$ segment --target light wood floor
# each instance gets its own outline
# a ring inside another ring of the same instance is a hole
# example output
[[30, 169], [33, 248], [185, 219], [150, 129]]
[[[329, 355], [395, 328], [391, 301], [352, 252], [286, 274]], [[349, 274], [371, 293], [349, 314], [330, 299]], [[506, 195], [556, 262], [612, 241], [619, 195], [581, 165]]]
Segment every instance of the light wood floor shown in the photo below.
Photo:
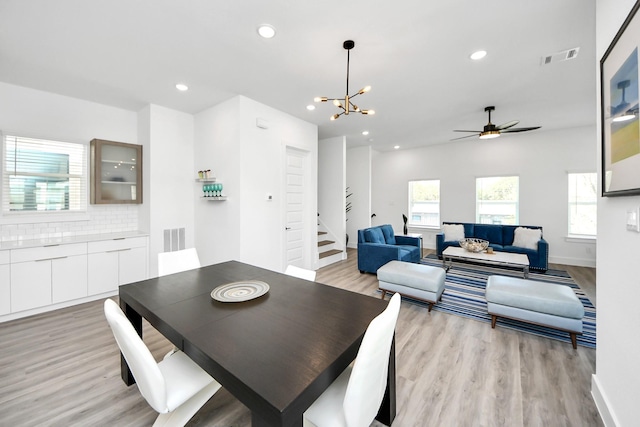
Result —
[[[398, 406], [394, 427], [424, 426], [603, 426], [590, 394], [591, 375], [595, 372], [595, 351], [579, 346], [576, 351], [568, 344], [500, 328], [493, 330], [484, 323], [403, 303], [396, 331]], [[156, 416], [135, 387], [127, 388], [120, 379], [118, 350], [102, 313], [102, 300], [0, 325], [0, 426], [151, 426]], [[241, 427], [250, 426], [250, 412], [224, 389], [213, 397], [188, 425], [194, 426]], [[356, 252], [350, 249], [348, 260], [318, 270], [317, 281], [369, 295], [375, 295], [377, 280], [375, 275], [359, 273], [356, 266]], [[145, 322], [144, 340], [158, 359], [172, 346]], [[574, 279], [589, 293], [595, 295], [595, 269], [566, 267]]]

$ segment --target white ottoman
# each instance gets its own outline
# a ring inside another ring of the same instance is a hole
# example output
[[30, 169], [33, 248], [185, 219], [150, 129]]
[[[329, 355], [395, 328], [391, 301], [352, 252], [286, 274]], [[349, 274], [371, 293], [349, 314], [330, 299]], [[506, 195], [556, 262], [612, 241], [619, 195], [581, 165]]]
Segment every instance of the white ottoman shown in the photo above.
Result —
[[486, 286], [486, 298], [488, 305], [488, 311], [492, 318], [492, 328], [495, 328], [497, 317], [505, 317], [562, 330], [569, 332], [573, 348], [577, 348], [576, 334], [583, 332], [583, 324], [584, 308], [572, 289], [567, 286], [509, 277], [495, 275], [489, 277]]
[[430, 312], [433, 305], [440, 300], [445, 287], [445, 270], [442, 268], [413, 263], [398, 261], [394, 260], [389, 262], [381, 267], [377, 271], [377, 275], [379, 282], [379, 287], [382, 292], [382, 298], [383, 300], [387, 292], [396, 292], [402, 295], [427, 302], [429, 303], [428, 310]]

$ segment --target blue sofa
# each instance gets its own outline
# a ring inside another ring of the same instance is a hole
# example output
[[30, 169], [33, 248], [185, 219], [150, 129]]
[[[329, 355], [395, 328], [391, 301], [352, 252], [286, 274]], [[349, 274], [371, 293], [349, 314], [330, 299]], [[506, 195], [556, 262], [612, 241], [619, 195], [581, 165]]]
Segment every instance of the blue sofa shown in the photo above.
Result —
[[[548, 255], [549, 247], [548, 242], [541, 238], [538, 242], [538, 249], [534, 250], [521, 247], [513, 246], [515, 228], [521, 227], [543, 230], [541, 226], [502, 225], [490, 224], [482, 224], [451, 222], [443, 222], [443, 224], [463, 224], [464, 230], [465, 238], [477, 238], [489, 241], [489, 245], [496, 251], [527, 254], [531, 269], [542, 271], [548, 270]], [[444, 241], [444, 233], [440, 233], [436, 235], [436, 252], [438, 257], [442, 260], [442, 253], [448, 246], [460, 246], [458, 241]]]
[[361, 273], [376, 273], [379, 268], [391, 260], [395, 260], [418, 263], [421, 257], [419, 238], [400, 235], [395, 235], [391, 225], [387, 224], [384, 225], [358, 230], [358, 268]]

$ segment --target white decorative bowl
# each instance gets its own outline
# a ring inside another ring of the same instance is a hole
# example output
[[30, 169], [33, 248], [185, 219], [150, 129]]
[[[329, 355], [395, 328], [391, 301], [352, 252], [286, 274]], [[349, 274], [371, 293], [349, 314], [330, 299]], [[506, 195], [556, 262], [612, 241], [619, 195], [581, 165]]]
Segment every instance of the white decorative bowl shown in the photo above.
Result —
[[486, 250], [489, 245], [488, 241], [481, 239], [471, 238], [460, 239], [459, 243], [461, 247], [470, 252], [478, 253]]

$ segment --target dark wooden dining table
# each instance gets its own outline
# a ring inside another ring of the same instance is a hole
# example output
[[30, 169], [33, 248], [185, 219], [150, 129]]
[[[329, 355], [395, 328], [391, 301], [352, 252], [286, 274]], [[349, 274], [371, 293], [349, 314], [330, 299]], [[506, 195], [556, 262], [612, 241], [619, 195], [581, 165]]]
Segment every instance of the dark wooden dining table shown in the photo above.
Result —
[[[302, 414], [356, 357], [362, 338], [370, 321], [386, 308], [387, 301], [318, 283], [304, 280], [236, 261], [229, 261], [175, 274], [124, 285], [119, 288], [120, 306], [142, 336], [142, 317], [219, 382], [252, 412], [252, 426], [302, 426]], [[264, 295], [246, 302], [220, 302], [211, 298], [211, 291], [220, 285], [245, 280], [259, 280], [267, 283], [271, 289]], [[395, 390], [395, 345], [391, 347], [386, 396], [376, 418], [385, 425], [391, 425], [396, 413]], [[122, 378], [128, 386], [135, 382], [123, 358], [121, 358]]]

